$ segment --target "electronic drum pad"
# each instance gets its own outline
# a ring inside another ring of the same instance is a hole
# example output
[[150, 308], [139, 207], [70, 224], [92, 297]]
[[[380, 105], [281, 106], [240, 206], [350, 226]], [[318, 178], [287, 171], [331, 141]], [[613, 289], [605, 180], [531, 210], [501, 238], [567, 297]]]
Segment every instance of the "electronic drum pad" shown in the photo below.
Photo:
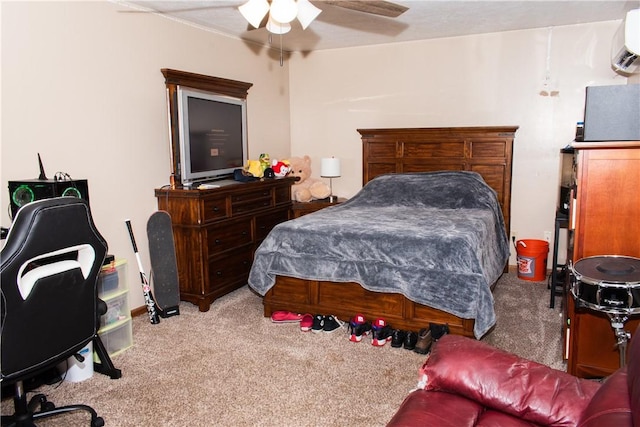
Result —
[[627, 283], [640, 282], [640, 258], [629, 257], [625, 256], [595, 256], [582, 259], [575, 263], [574, 269], [582, 276], [596, 282], [617, 283]]

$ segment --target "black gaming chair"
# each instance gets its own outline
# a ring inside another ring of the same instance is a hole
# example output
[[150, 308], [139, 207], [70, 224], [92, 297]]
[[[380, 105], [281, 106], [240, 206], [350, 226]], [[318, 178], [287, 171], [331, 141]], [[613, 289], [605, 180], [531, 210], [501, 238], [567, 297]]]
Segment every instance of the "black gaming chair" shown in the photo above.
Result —
[[98, 427], [105, 424], [93, 408], [85, 405], [74, 405], [57, 408], [41, 394], [35, 395], [28, 404], [23, 382], [54, 367], [71, 356], [83, 359], [78, 352], [91, 341], [102, 362], [96, 370], [118, 379], [121, 372], [114, 368], [97, 333], [100, 315], [106, 311], [106, 305], [97, 298], [97, 279], [107, 251], [107, 244], [95, 227], [87, 201], [77, 198], [62, 197], [42, 200], [25, 205], [18, 211], [0, 254], [1, 266], [1, 315], [0, 319], [1, 345], [0, 385], [14, 384], [15, 415], [2, 419], [2, 425], [34, 425], [32, 420], [77, 410], [88, 411], [91, 415], [91, 426]]

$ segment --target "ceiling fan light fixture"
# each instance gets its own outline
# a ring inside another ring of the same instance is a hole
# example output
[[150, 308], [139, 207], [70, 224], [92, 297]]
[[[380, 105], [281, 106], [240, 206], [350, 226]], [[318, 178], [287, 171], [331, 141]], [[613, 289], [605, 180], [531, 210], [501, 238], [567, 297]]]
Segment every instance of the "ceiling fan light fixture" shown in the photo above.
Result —
[[272, 0], [270, 11], [270, 15], [273, 19], [279, 23], [289, 23], [295, 19], [298, 14], [298, 6], [295, 0]]
[[267, 0], [249, 0], [248, 2], [238, 7], [238, 9], [245, 19], [255, 28], [259, 28], [260, 24], [265, 16], [269, 11], [269, 4]]
[[298, 9], [297, 18], [301, 25], [304, 31], [310, 24], [322, 11], [307, 0], [298, 0], [297, 3]]
[[279, 34], [279, 35], [288, 33], [291, 29], [291, 25], [288, 23], [283, 23], [276, 21], [271, 15], [266, 25], [266, 29], [273, 34]]

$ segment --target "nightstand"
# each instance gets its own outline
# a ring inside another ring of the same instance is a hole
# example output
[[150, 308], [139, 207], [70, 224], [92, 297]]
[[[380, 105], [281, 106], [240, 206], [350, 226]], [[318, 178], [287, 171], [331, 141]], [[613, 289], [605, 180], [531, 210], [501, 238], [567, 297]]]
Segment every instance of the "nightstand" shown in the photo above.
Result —
[[308, 202], [298, 202], [294, 201], [292, 206], [293, 218], [298, 218], [304, 215], [320, 210], [324, 208], [342, 203], [346, 201], [346, 198], [339, 198], [334, 202], [330, 202], [328, 198], [327, 199], [315, 200]]

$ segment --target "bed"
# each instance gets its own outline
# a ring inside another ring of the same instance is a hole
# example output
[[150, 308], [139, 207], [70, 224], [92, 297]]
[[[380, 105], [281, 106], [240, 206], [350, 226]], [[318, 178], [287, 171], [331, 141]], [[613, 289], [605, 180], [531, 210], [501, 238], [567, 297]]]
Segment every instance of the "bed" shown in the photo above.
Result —
[[485, 128], [359, 129], [363, 144], [363, 189], [347, 202], [277, 225], [256, 251], [249, 279], [249, 286], [263, 296], [265, 317], [277, 310], [329, 314], [347, 320], [357, 312], [371, 319], [382, 317], [395, 328], [418, 330], [432, 323], [447, 323], [452, 333], [480, 338], [496, 323], [491, 289], [505, 269], [509, 255], [508, 237], [512, 146], [516, 127]]

